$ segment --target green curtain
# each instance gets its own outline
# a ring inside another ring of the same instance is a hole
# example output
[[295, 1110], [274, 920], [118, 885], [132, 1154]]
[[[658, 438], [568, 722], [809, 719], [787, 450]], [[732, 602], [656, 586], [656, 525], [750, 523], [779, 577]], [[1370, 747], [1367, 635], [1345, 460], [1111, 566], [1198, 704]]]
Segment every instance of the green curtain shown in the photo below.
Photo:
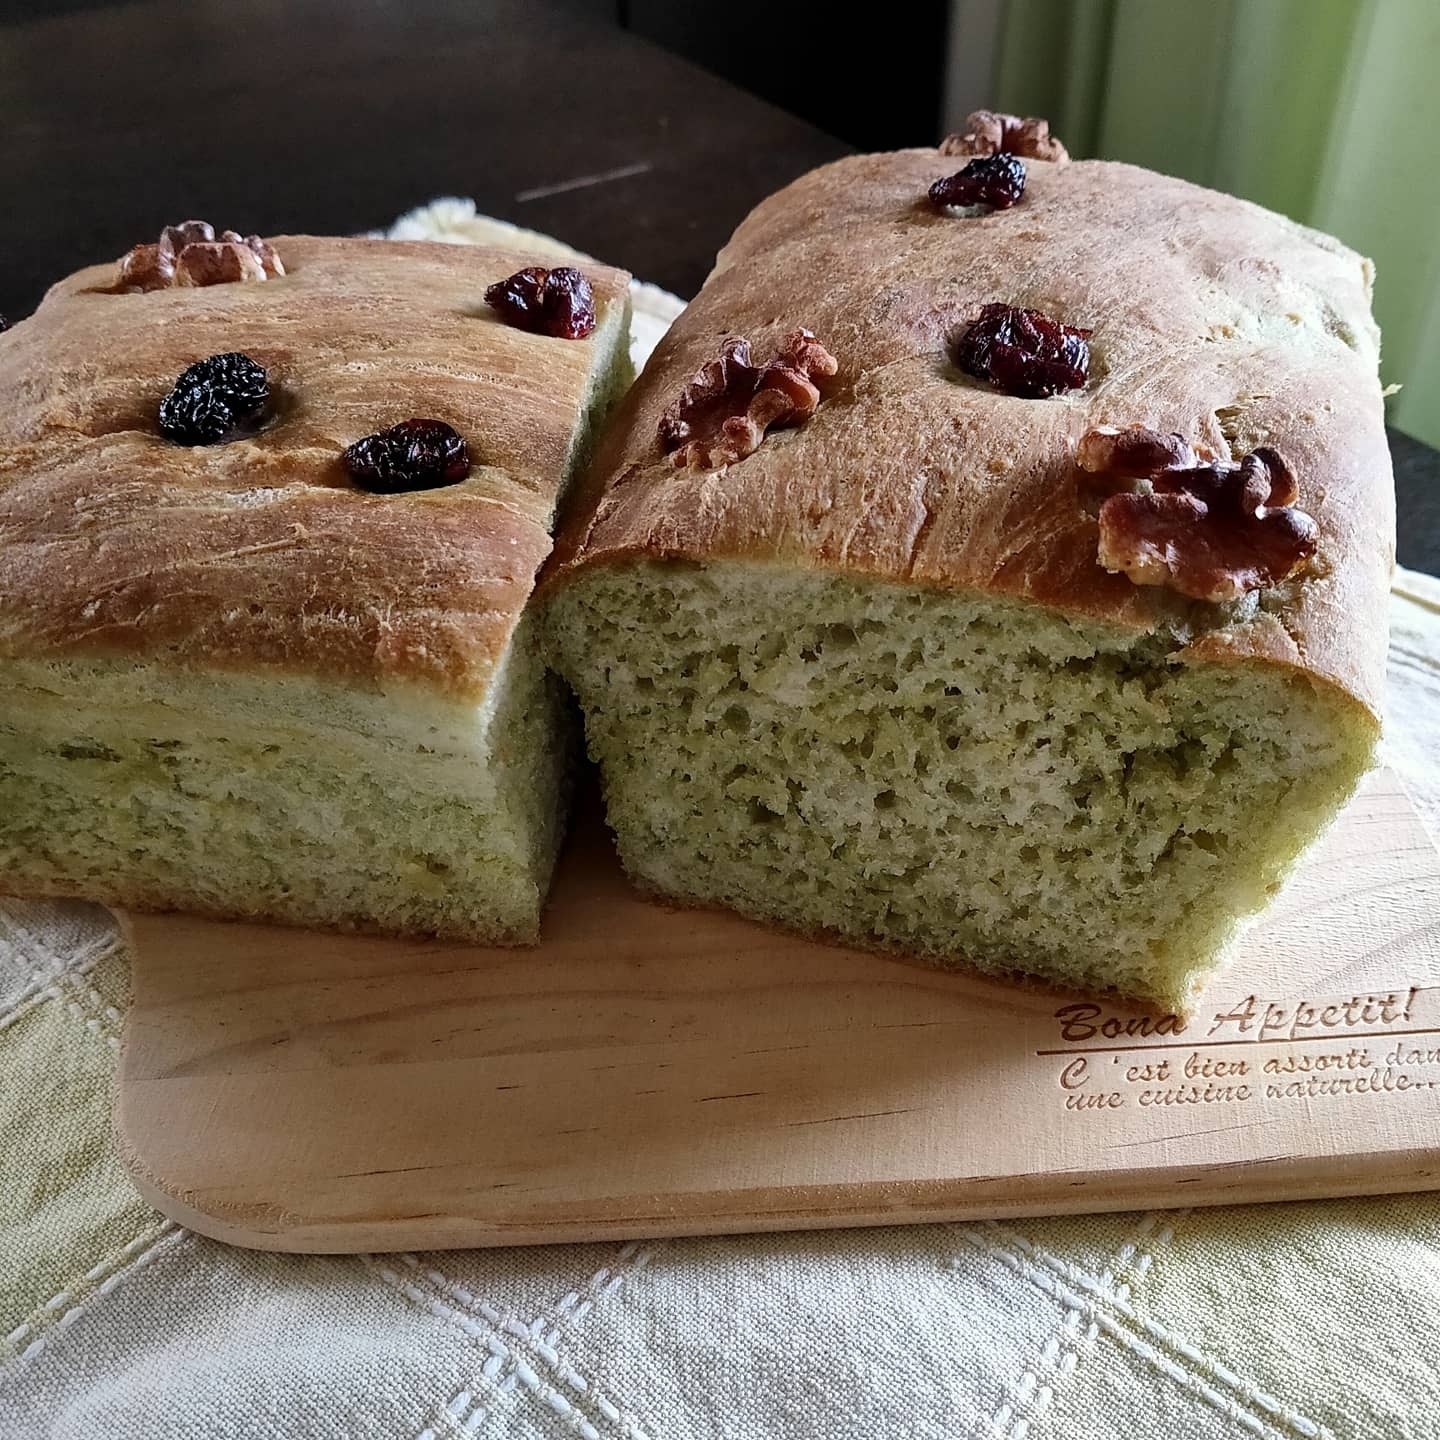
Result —
[[1440, 78], [1440, 0], [1008, 0], [1001, 31], [994, 91], [1000, 109], [1046, 116], [1074, 154], [1131, 161], [1243, 196], [1336, 235], [1377, 263], [1376, 311], [1384, 333], [1384, 379], [1403, 387], [1390, 403], [1391, 423], [1440, 447]]

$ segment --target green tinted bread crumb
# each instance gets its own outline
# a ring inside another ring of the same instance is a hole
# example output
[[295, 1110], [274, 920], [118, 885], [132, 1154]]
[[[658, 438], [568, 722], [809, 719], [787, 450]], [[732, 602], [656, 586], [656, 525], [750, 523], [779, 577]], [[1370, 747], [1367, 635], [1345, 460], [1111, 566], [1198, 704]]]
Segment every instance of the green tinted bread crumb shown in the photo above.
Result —
[[1341, 805], [1371, 761], [1376, 725], [1357, 703], [1299, 672], [1260, 663], [1187, 665], [1172, 642], [1020, 602], [741, 562], [593, 566], [550, 599], [546, 626], [555, 661], [581, 699], [590, 754], [601, 765], [608, 812], [625, 866], [641, 885], [677, 897], [985, 973], [1029, 976], [1067, 988], [1117, 991], [1166, 1008], [1185, 1008], [1244, 918], [1263, 908], [1296, 857]]

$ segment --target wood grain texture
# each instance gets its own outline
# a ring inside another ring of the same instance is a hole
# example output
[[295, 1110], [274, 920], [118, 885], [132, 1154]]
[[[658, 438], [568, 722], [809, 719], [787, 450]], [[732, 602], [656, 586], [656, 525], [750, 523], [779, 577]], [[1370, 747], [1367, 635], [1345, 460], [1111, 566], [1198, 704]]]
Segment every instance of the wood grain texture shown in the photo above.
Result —
[[538, 950], [491, 950], [220, 924], [183, 916], [128, 917], [136, 974], [117, 1105], [121, 1146], [140, 1191], [170, 1217], [215, 1238], [265, 1249], [330, 1252], [497, 1245], [1223, 1203], [1440, 1188], [1440, 861], [1393, 776], [1375, 775], [1244, 943], [1239, 957], [1185, 1023], [806, 943], [727, 915], [663, 910], [628, 891], [597, 820], [583, 824], [563, 864]]

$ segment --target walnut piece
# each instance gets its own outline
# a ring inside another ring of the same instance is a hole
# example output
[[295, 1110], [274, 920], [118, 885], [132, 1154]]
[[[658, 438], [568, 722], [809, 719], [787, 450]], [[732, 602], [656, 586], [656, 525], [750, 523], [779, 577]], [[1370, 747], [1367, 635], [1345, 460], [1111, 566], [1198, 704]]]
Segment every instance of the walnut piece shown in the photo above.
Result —
[[116, 288], [123, 290], [152, 290], [169, 284], [173, 275], [173, 256], [162, 263], [159, 244], [138, 244], [120, 260]]
[[206, 286], [214, 284], [263, 280], [267, 278], [261, 257], [241, 242], [215, 241], [191, 243], [178, 252], [175, 260], [173, 284], [177, 286]]
[[1237, 463], [1219, 462], [1208, 447], [1190, 445], [1183, 437], [1134, 426], [1121, 430], [1105, 427], [1089, 430], [1077, 446], [1077, 461], [1094, 493], [1107, 495], [1099, 509], [1098, 563], [1110, 573], [1124, 573], [1137, 585], [1167, 587], [1193, 599], [1212, 602], [1232, 601], [1305, 572], [1316, 551], [1319, 527], [1311, 516], [1292, 507], [1299, 495], [1295, 477], [1278, 451], [1260, 446]]
[[213, 227], [203, 221], [191, 221], [163, 228], [158, 243], [136, 245], [120, 262], [116, 289], [148, 291], [173, 286], [203, 286], [221, 283], [257, 281], [284, 275], [284, 267], [272, 246], [256, 234], [246, 237], [226, 229], [217, 240]]
[[1177, 433], [1163, 435], [1137, 424], [1123, 429], [1106, 426], [1091, 428], [1079, 441], [1076, 458], [1080, 468], [1089, 474], [1124, 481], [1152, 478], [1163, 471], [1187, 470], [1215, 459], [1214, 452], [1207, 447], [1194, 447]]
[[676, 467], [715, 469], [743, 460], [760, 446], [769, 427], [801, 424], [813, 413], [822, 396], [815, 380], [835, 375], [839, 362], [803, 327], [785, 335], [776, 357], [761, 367], [752, 363], [749, 340], [732, 335], [722, 343], [719, 358], [706, 363], [690, 380], [660, 418], [659, 439]]
[[1036, 117], [1024, 117], [987, 110], [977, 110], [967, 117], [963, 132], [948, 136], [939, 147], [941, 154], [977, 157], [1006, 153], [1043, 161], [1066, 161], [1069, 157], [1065, 146], [1050, 134], [1048, 120]]
[[187, 246], [193, 243], [205, 243], [214, 242], [216, 237], [212, 226], [206, 222], [191, 220], [163, 228], [160, 236], [159, 247], [162, 263], [173, 267], [176, 257]]

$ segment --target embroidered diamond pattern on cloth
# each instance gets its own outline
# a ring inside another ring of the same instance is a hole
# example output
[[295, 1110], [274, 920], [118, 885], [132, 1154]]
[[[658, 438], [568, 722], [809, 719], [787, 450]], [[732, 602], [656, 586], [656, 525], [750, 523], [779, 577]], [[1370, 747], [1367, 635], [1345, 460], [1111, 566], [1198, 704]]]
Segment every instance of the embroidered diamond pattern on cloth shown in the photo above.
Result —
[[[571, 1422], [575, 1431], [587, 1440], [599, 1440], [601, 1433], [589, 1411], [598, 1411], [598, 1421], [613, 1426], [630, 1440], [649, 1440], [639, 1421], [578, 1371], [558, 1352], [562, 1331], [580, 1324], [597, 1302], [616, 1293], [629, 1277], [639, 1274], [659, 1246], [631, 1243], [622, 1248], [610, 1265], [599, 1268], [582, 1287], [569, 1291], [553, 1308], [526, 1321], [500, 1311], [469, 1288], [410, 1254], [397, 1255], [398, 1267], [379, 1257], [366, 1257], [366, 1267], [416, 1305], [449, 1321], [487, 1350], [476, 1388], [488, 1386], [501, 1396], [522, 1387], [559, 1416]], [[443, 1418], [476, 1432], [490, 1411], [472, 1389], [466, 1387], [450, 1398], [443, 1407]], [[442, 1432], [428, 1424], [416, 1440], [432, 1440]]]
[[994, 1256], [1014, 1272], [1072, 1307], [1089, 1340], [1094, 1340], [1102, 1329], [1182, 1386], [1214, 1405], [1222, 1414], [1258, 1434], [1281, 1433], [1313, 1440], [1322, 1434], [1320, 1426], [1241, 1377], [1224, 1364], [1200, 1353], [1195, 1347], [1157, 1323], [1143, 1319], [1129, 1304], [1129, 1285], [1116, 1285], [1108, 1269], [1097, 1279], [1032, 1245], [1021, 1235], [992, 1222], [961, 1230], [966, 1243]]
[[[1025, 1369], [989, 1422], [994, 1440], [1024, 1440], [1043, 1418], [1059, 1387], [1075, 1371], [1083, 1355], [1092, 1354], [1099, 1327], [1078, 1304], [1067, 1305], [1059, 1326], [1046, 1341], [1036, 1361]], [[1154, 1251], [1168, 1245], [1174, 1238], [1173, 1226], [1189, 1212], [1181, 1210], [1162, 1217], [1157, 1211], [1143, 1214], [1098, 1279], [1099, 1288], [1122, 1301], [1130, 1298], [1132, 1281], [1138, 1283], [1151, 1265]], [[966, 1240], [982, 1252], [990, 1252], [990, 1243], [982, 1229], [972, 1227], [961, 1232]]]
[[[1221, 1440], [1437, 1440], [1440, 1421], [1440, 1198], [1427, 1196], [1135, 1215], [424, 1255], [293, 1257], [229, 1250], [165, 1222], [134, 1195], [111, 1148], [109, 1114], [129, 964], [111, 918], [96, 906], [0, 900], [0, 1440], [276, 1440], [452, 1440], [501, 1436], [532, 1440], [749, 1440], [919, 1440]], [[1440, 821], [1440, 581], [1399, 572], [1394, 596], [1388, 755], [1437, 835]], [[455, 200], [405, 218], [407, 233], [467, 243], [528, 238]], [[678, 301], [637, 285], [636, 348], [642, 359], [673, 317]]]

